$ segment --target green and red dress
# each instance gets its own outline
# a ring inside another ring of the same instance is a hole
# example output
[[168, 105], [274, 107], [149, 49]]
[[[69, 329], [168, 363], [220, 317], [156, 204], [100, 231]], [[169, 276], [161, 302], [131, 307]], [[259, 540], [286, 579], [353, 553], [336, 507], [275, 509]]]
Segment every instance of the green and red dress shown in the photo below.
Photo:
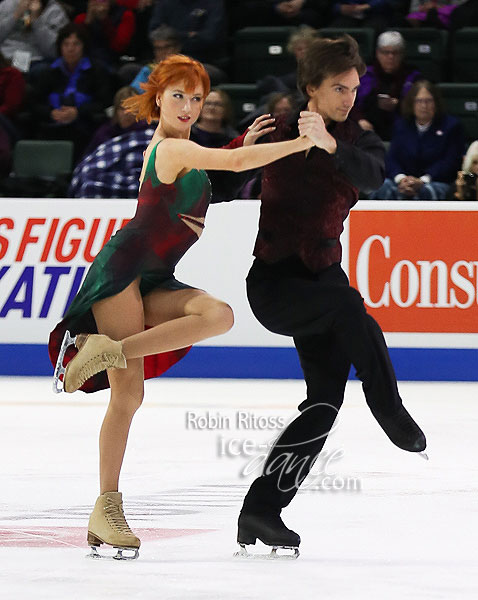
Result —
[[[204, 227], [204, 218], [211, 199], [211, 187], [206, 171], [193, 169], [171, 184], [164, 184], [157, 177], [155, 169], [156, 145], [152, 151], [147, 164], [143, 181], [139, 193], [136, 214], [126, 226], [117, 232], [98, 254], [91, 266], [81, 287], [62, 320], [49, 335], [49, 353], [51, 361], [55, 365], [65, 331], [69, 330], [72, 335], [80, 333], [98, 333], [91, 307], [97, 301], [118, 294], [140, 275], [140, 291], [143, 297], [155, 288], [178, 290], [192, 287], [175, 279], [174, 270], [179, 260], [199, 237]], [[144, 379], [160, 375], [179, 360], [189, 351], [189, 347], [144, 358]], [[86, 392], [92, 392], [110, 387], [106, 372], [102, 372], [87, 381], [80, 389]], [[75, 347], [70, 347], [65, 356], [65, 364], [76, 354]]]

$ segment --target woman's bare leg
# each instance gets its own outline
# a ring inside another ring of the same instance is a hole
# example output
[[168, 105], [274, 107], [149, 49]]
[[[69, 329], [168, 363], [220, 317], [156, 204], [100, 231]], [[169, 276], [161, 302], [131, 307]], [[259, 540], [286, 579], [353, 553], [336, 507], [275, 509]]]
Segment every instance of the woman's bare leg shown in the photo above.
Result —
[[[119, 477], [131, 421], [143, 398], [143, 356], [181, 348], [206, 338], [226, 332], [233, 325], [233, 313], [228, 305], [199, 290], [191, 289], [174, 291], [168, 290], [155, 290], [141, 299], [137, 280], [117, 295], [97, 302], [92, 308], [99, 333], [105, 334], [115, 340], [122, 340], [123, 352], [127, 359], [127, 369], [108, 369], [108, 374], [111, 390], [111, 397], [100, 435], [100, 483], [101, 493], [117, 490]], [[153, 328], [144, 332], [144, 320]]]
[[[100, 433], [100, 493], [118, 490], [118, 482], [130, 427], [134, 414], [141, 404], [143, 397], [143, 387], [144, 375], [142, 358], [127, 360], [127, 369], [111, 369], [107, 372], [111, 390], [111, 397]], [[93, 307], [93, 312], [99, 333], [105, 334], [114, 339], [120, 339], [125, 336], [142, 331], [144, 327], [144, 314], [143, 305], [137, 280], [119, 294], [96, 303]]]
[[153, 328], [122, 338], [122, 350], [127, 360], [186, 347], [204, 339], [227, 332], [233, 326], [233, 313], [231, 308], [225, 303], [199, 290], [190, 289], [177, 291], [161, 290], [155, 290], [143, 298], [145, 322]]

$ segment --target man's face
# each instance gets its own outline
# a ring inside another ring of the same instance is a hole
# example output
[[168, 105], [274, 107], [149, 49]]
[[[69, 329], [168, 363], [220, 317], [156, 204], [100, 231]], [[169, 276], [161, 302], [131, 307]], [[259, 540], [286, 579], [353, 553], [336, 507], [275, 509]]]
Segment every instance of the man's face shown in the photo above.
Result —
[[333, 121], [342, 122], [346, 120], [350, 111], [354, 104], [360, 81], [356, 68], [350, 70], [337, 75], [332, 75], [324, 79], [318, 88], [309, 84], [307, 87], [307, 92], [309, 97], [308, 110], [318, 112], [323, 118], [326, 123]]

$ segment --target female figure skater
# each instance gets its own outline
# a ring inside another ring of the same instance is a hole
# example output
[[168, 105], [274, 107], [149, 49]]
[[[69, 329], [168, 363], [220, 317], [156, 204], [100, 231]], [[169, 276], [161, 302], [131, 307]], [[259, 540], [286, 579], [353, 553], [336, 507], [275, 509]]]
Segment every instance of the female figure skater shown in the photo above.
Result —
[[[160, 374], [185, 355], [192, 343], [227, 332], [233, 326], [233, 312], [227, 304], [176, 280], [173, 273], [176, 263], [201, 234], [210, 198], [210, 184], [204, 169], [241, 171], [259, 167], [293, 153], [308, 150], [313, 144], [307, 137], [307, 124], [300, 131], [301, 137], [283, 142], [232, 149], [208, 149], [189, 141], [190, 127], [196, 122], [209, 89], [209, 78], [202, 64], [185, 56], [175, 55], [163, 61], [154, 69], [144, 87], [146, 93], [126, 99], [123, 104], [140, 119], [160, 121], [146, 151], [140, 183], [137, 211], [133, 219], [108, 242], [95, 259], [80, 290], [64, 318], [51, 333], [49, 347], [52, 364], [57, 363], [56, 378], [63, 373], [63, 388], [67, 393], [80, 389], [89, 392], [111, 387], [111, 397], [100, 435], [100, 494], [89, 520], [88, 540], [94, 554], [102, 542], [119, 548], [117, 558], [123, 558], [122, 549], [132, 549], [137, 558], [140, 541], [129, 528], [124, 516], [118, 482], [131, 421], [142, 401], [144, 378]], [[257, 120], [253, 126], [252, 138], [271, 130], [271, 120]], [[70, 361], [63, 370], [63, 358], [67, 346]]]

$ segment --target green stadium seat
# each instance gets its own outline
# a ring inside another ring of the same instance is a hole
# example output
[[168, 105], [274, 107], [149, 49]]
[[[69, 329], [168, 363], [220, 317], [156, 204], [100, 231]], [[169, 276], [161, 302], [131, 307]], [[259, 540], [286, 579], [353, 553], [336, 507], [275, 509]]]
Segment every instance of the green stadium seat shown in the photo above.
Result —
[[287, 45], [289, 37], [295, 28], [291, 27], [249, 27], [236, 31], [234, 38], [234, 80], [238, 82], [255, 82], [270, 74], [279, 76], [293, 71], [296, 67], [295, 57], [287, 52]]
[[361, 56], [367, 65], [372, 62], [374, 53], [375, 33], [373, 29], [369, 28], [348, 28], [344, 29], [336, 28], [326, 28], [318, 30], [322, 37], [330, 37], [334, 38], [343, 35], [344, 33], [348, 34], [356, 40], [359, 45]]
[[444, 99], [447, 112], [460, 119], [464, 127], [467, 140], [470, 142], [478, 139], [478, 83], [440, 83], [438, 87]]
[[258, 106], [259, 98], [259, 93], [255, 84], [236, 84], [229, 83], [225, 84], [221, 84], [217, 87], [230, 95], [234, 110], [234, 120], [237, 122], [241, 121], [248, 113], [255, 111]]
[[470, 27], [455, 31], [453, 35], [451, 66], [452, 66], [452, 79], [456, 82], [476, 82], [478, 77], [478, 28]]
[[13, 160], [13, 172], [16, 177], [37, 177], [49, 179], [56, 179], [57, 177], [66, 176], [72, 172], [73, 158], [73, 143], [69, 141], [19, 140], [14, 147]]
[[420, 28], [416, 29], [410, 28], [395, 28], [394, 30], [400, 32], [405, 40], [406, 46], [406, 61], [419, 69], [425, 78], [433, 82], [440, 82], [445, 74], [447, 69], [447, 57], [448, 31], [429, 28]]

